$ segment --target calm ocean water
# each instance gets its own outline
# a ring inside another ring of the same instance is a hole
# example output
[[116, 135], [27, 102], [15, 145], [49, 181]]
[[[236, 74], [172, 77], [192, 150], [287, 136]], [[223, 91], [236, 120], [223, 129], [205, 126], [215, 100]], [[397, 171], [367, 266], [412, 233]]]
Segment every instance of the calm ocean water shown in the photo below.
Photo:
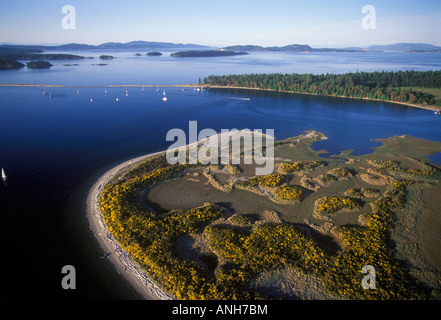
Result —
[[[168, 102], [162, 102], [162, 93], [151, 88], [109, 88], [107, 93], [101, 88], [65, 88], [45, 88], [49, 93], [43, 95], [43, 87], [0, 87], [0, 166], [5, 168], [8, 178], [7, 186], [0, 185], [1, 220], [3, 252], [1, 298], [111, 299], [130, 299], [138, 297], [105, 260], [100, 259], [101, 252], [88, 228], [85, 212], [85, 199], [90, 188], [99, 176], [114, 165], [136, 156], [166, 149], [171, 144], [164, 139], [170, 128], [181, 128], [188, 131], [188, 121], [197, 120], [199, 129], [212, 128], [219, 132], [223, 129], [275, 129], [276, 138], [281, 139], [300, 134], [310, 128], [325, 133], [330, 139], [313, 145], [317, 149], [325, 149], [334, 155], [351, 148], [355, 154], [369, 153], [377, 145], [371, 139], [406, 134], [441, 142], [441, 118], [428, 111], [385, 103], [240, 90], [179, 91], [175, 88], [166, 88]], [[98, 60], [54, 62], [55, 66], [48, 70], [33, 70], [5, 71], [0, 73], [0, 83], [60, 84], [73, 86], [123, 84], [178, 84], [193, 83], [210, 74], [250, 73], [255, 72], [310, 73], [387, 70], [441, 70], [441, 55], [399, 53], [327, 54], [306, 55], [279, 53], [258, 53], [238, 57], [197, 59], [174, 59], [165, 54], [161, 57], [135, 57], [133, 52], [107, 52], [78, 52], [84, 56], [114, 55], [115, 59], [108, 61], [106, 66], [97, 66]], [[77, 269], [77, 290], [64, 291], [61, 287], [61, 268], [69, 263]], [[77, 62], [79, 66], [63, 66]], [[231, 99], [240, 97], [251, 100]], [[439, 153], [433, 159], [439, 159]]]

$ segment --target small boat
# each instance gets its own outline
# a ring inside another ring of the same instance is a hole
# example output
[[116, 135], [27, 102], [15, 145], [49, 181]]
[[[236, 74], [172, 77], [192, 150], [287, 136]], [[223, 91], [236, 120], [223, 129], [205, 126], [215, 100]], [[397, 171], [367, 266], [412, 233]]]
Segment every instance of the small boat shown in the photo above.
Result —
[[115, 101], [118, 102], [119, 100], [119, 98], [116, 98]]
[[441, 111], [435, 111], [435, 115], [440, 115], [441, 113]]
[[126, 96], [128, 96], [128, 91], [126, 91]]
[[144, 92], [144, 87], [142, 87], [142, 92]]
[[3, 168], [1, 170], [1, 174], [3, 181], [5, 181], [6, 183], [7, 177]]
[[79, 90], [78, 88], [76, 93], [79, 94]]
[[164, 89], [163, 92], [164, 97], [162, 99], [164, 102], [167, 101], [167, 97], [166, 96], [165, 97], [166, 93]]
[[90, 102], [93, 102], [93, 99], [91, 97]]

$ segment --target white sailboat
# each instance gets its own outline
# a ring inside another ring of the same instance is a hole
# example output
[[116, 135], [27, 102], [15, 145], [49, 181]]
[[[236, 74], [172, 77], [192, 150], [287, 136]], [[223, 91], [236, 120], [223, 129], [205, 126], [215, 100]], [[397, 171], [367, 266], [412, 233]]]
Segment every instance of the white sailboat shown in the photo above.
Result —
[[5, 181], [6, 183], [7, 177], [3, 168], [1, 170], [1, 174], [3, 181]]
[[165, 96], [166, 94], [165, 89], [163, 92], [164, 97], [162, 99], [164, 102], [167, 101], [167, 97]]

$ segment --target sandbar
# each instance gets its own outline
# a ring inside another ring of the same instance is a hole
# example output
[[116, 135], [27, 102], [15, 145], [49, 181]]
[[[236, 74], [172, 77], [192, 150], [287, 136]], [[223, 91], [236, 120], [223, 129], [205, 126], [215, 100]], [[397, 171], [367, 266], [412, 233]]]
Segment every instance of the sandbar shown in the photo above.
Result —
[[100, 210], [99, 201], [102, 189], [107, 183], [111, 179], [122, 169], [126, 167], [151, 157], [164, 153], [165, 151], [154, 153], [138, 157], [127, 161], [109, 170], [100, 177], [90, 190], [87, 200], [87, 216], [90, 224], [90, 228], [103, 251], [103, 258], [108, 259], [116, 269], [141, 296], [147, 300], [172, 300], [172, 297], [161, 290], [155, 283], [122, 248], [116, 239], [112, 236], [105, 223]]

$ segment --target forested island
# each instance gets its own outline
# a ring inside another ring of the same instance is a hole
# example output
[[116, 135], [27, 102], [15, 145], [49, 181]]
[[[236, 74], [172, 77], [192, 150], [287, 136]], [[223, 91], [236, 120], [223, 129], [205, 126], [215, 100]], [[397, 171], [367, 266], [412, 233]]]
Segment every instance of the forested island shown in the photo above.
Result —
[[213, 50], [204, 50], [202, 51], [188, 51], [176, 52], [171, 54], [172, 57], [213, 57], [226, 56], [245, 55], [249, 53], [244, 52], [229, 51]]
[[150, 56], [160, 56], [163, 54], [160, 52], [154, 51], [156, 52], [149, 52], [145, 55]]
[[69, 54], [50, 54], [30, 53], [2, 53], [4, 54], [0, 54], [0, 59], [23, 60], [79, 60], [86, 59], [84, 58], [86, 57], [77, 55]]
[[109, 55], [101, 55], [99, 58], [103, 60], [109, 60], [115, 58], [113, 56]]
[[17, 61], [8, 59], [0, 59], [0, 70], [12, 70], [19, 69], [24, 67], [24, 64], [21, 63]]
[[31, 61], [27, 63], [27, 67], [29, 68], [36, 69], [46, 69], [52, 67], [50, 66], [54, 66], [49, 62], [47, 61], [43, 61], [39, 60], [37, 61]]
[[441, 107], [441, 71], [407, 71], [389, 72], [383, 71], [381, 72], [360, 72], [340, 74], [322, 74], [318, 75], [310, 74], [255, 74], [233, 75], [210, 75], [203, 80], [204, 84], [214, 86], [260, 89], [307, 94], [354, 98], [371, 99], [425, 106]]

